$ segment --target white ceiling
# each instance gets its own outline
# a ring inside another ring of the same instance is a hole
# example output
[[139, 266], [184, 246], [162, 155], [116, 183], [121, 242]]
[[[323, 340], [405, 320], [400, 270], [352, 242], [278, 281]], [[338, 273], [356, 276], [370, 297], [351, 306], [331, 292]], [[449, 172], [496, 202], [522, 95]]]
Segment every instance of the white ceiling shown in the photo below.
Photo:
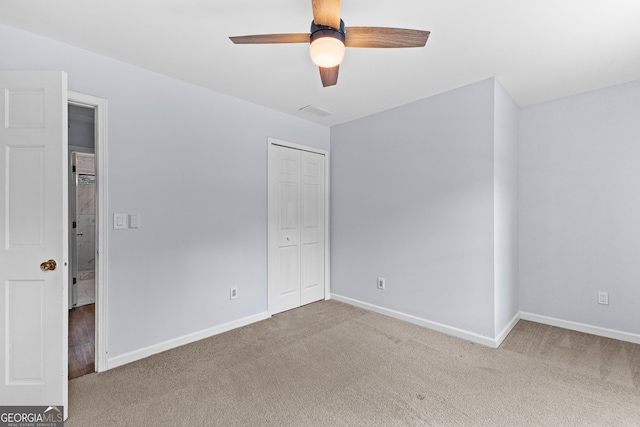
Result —
[[[312, 19], [311, 0], [108, 0], [100, 2], [85, 0], [0, 0], [0, 22], [243, 99], [326, 125], [335, 125], [494, 76], [498, 79], [521, 106], [634, 80], [640, 79], [640, 0], [342, 0], [342, 17], [347, 26], [385, 26], [430, 30], [431, 35], [425, 49], [348, 49], [341, 67], [338, 85], [323, 89], [317, 68], [310, 60], [306, 44], [270, 45], [233, 45], [227, 36], [268, 33], [307, 32]], [[324, 118], [297, 111], [310, 104], [335, 114]]]

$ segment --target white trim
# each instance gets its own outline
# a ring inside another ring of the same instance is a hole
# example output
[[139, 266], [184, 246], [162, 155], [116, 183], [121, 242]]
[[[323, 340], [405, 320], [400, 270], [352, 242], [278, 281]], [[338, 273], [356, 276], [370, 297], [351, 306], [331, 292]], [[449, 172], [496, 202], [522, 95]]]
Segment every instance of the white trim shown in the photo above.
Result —
[[609, 338], [633, 343], [640, 344], [640, 335], [626, 332], [599, 327], [560, 319], [524, 312], [520, 312], [520, 319], [557, 327]]
[[325, 159], [325, 230], [325, 300], [330, 299], [330, 245], [330, 186], [330, 155], [329, 151], [324, 151]]
[[496, 337], [495, 342], [495, 348], [498, 348], [516, 325], [520, 319], [520, 313], [516, 313], [512, 319], [505, 327], [500, 334]]
[[95, 112], [95, 147], [97, 190], [97, 225], [97, 249], [96, 272], [96, 312], [95, 369], [98, 373], [107, 370], [107, 318], [108, 284], [107, 280], [108, 226], [107, 192], [108, 187], [107, 168], [107, 111], [108, 105], [105, 99], [70, 91], [68, 91], [68, 103], [80, 106], [93, 108]]
[[442, 324], [357, 300], [335, 294], [330, 294], [334, 300], [362, 308], [434, 330], [453, 336], [494, 348], [498, 348], [520, 320], [525, 320], [585, 333], [637, 344], [640, 344], [640, 335], [636, 334], [568, 321], [525, 312], [518, 312], [497, 337], [493, 339], [478, 334]]
[[281, 146], [295, 149], [303, 151], [306, 151], [323, 155], [328, 156], [329, 152], [326, 150], [304, 145], [277, 139], [277, 138], [268, 137], [268, 144], [277, 145]]
[[150, 346], [114, 357], [107, 360], [107, 369], [110, 369], [143, 359], [152, 355], [188, 344], [204, 339], [238, 328], [267, 319], [271, 317], [266, 311], [265, 312], [250, 316], [207, 329], [202, 331], [192, 333], [187, 335]]
[[449, 335], [487, 346], [493, 348], [498, 348], [497, 340], [464, 330], [403, 313], [364, 302], [332, 293], [332, 298], [337, 301], [352, 305], [371, 311], [401, 320], [443, 333]]
[[[276, 145], [319, 154], [326, 156], [325, 157], [325, 237], [325, 296], [325, 300], [331, 299], [330, 288], [330, 156], [329, 151], [317, 148], [268, 137], [267, 140], [267, 152], [271, 145]], [[268, 225], [267, 235], [269, 240], [269, 227]], [[267, 286], [268, 284], [268, 276], [267, 277]]]

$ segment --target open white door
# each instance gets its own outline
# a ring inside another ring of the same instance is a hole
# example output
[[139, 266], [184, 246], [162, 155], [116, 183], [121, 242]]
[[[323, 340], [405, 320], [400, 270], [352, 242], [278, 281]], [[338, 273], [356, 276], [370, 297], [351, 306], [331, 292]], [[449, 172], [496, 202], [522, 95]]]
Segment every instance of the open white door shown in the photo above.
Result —
[[0, 334], [2, 346], [0, 350], [0, 402], [4, 405], [27, 406], [63, 406], [67, 418], [67, 392], [68, 278], [67, 255], [68, 251], [67, 196], [67, 76], [64, 72], [38, 71], [0, 71], [0, 118], [0, 202]]

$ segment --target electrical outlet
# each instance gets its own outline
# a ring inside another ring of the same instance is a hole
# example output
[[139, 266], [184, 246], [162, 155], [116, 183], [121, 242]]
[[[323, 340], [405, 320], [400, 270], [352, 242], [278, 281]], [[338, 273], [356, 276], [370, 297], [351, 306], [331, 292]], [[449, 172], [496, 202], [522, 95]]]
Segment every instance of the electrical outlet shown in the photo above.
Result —
[[139, 228], [139, 218], [138, 214], [129, 214], [128, 217], [129, 222], [128, 227], [128, 228], [132, 229], [136, 229]]
[[598, 304], [607, 305], [609, 304], [609, 301], [608, 292], [599, 291], [598, 294]]
[[235, 287], [231, 287], [230, 290], [230, 299], [236, 299], [238, 296], [238, 288], [237, 286]]
[[380, 277], [378, 277], [377, 280], [377, 288], [381, 290], [385, 290], [386, 285], [385, 284], [385, 279]]

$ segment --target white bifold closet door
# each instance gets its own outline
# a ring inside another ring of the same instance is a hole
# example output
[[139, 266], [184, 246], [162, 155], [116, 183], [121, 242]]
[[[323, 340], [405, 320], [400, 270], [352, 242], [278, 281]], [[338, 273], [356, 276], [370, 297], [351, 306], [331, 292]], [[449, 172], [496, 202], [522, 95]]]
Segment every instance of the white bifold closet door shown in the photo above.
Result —
[[269, 313], [274, 314], [326, 298], [325, 296], [325, 155], [271, 144], [269, 148], [269, 245], [268, 258], [269, 276], [268, 295]]

